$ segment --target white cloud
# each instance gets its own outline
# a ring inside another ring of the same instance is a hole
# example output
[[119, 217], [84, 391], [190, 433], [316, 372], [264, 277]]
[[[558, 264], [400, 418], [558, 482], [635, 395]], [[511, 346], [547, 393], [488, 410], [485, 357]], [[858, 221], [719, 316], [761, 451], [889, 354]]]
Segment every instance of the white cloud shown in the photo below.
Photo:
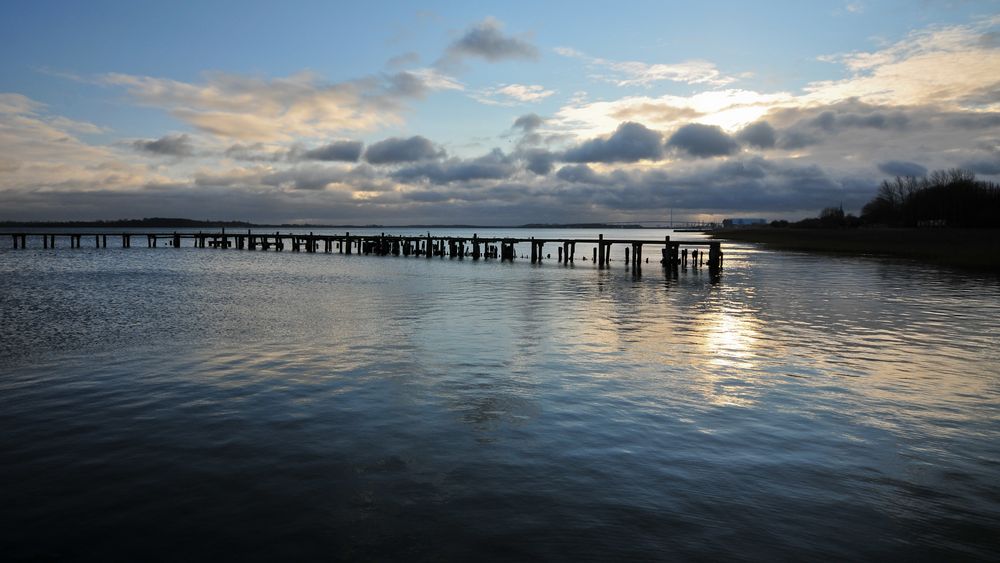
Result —
[[163, 177], [151, 173], [144, 167], [130, 163], [127, 158], [110, 148], [91, 145], [74, 136], [74, 132], [93, 133], [103, 131], [95, 125], [45, 113], [45, 105], [20, 94], [0, 92], [0, 189], [19, 189], [42, 190], [69, 186], [79, 190], [119, 188], [139, 185]]
[[538, 102], [554, 94], [556, 90], [548, 90], [540, 85], [506, 84], [480, 90], [472, 95], [473, 98], [482, 103], [490, 105], [502, 105], [509, 106], [521, 104]]
[[794, 96], [783, 92], [768, 94], [747, 90], [727, 90], [703, 92], [690, 96], [665, 95], [657, 97], [633, 96], [610, 101], [600, 101], [590, 102], [582, 99], [568, 104], [559, 109], [550, 125], [561, 130], [571, 132], [581, 138], [594, 136], [606, 133], [617, 127], [620, 122], [628, 120], [655, 124], [663, 130], [673, 129], [693, 120], [709, 125], [717, 125], [729, 131], [735, 130], [759, 118], [771, 109], [794, 102]]
[[[842, 80], [818, 81], [807, 85], [802, 103], [833, 103], [840, 100], [855, 98], [874, 103], [897, 105], [932, 104], [963, 106], [970, 95], [981, 91], [996, 90], [1000, 80], [1000, 48], [981, 38], [1000, 23], [1000, 18], [993, 18], [972, 24], [930, 28], [913, 32], [904, 39], [877, 51], [861, 51], [820, 57], [823, 61], [842, 64], [852, 75]], [[994, 110], [1000, 108], [1000, 99], [992, 103], [978, 104], [980, 110]]]
[[169, 79], [113, 73], [101, 78], [105, 84], [124, 87], [140, 103], [169, 111], [173, 116], [209, 134], [241, 141], [289, 141], [299, 138], [315, 138], [339, 133], [372, 130], [401, 123], [404, 100], [422, 97], [428, 91], [464, 89], [462, 84], [434, 69], [418, 69], [381, 77], [371, 77], [339, 83], [326, 83], [315, 73], [305, 72], [274, 79], [218, 72], [206, 73], [202, 83], [189, 83]]
[[668, 81], [690, 84], [703, 84], [715, 86], [721, 86], [735, 82], [736, 78], [723, 75], [712, 62], [700, 60], [692, 60], [669, 64], [657, 63], [653, 64], [635, 61], [616, 61], [589, 56], [577, 50], [567, 47], [556, 47], [555, 52], [562, 56], [584, 60], [588, 65], [599, 70], [593, 77], [622, 86], [648, 86], [657, 82]]

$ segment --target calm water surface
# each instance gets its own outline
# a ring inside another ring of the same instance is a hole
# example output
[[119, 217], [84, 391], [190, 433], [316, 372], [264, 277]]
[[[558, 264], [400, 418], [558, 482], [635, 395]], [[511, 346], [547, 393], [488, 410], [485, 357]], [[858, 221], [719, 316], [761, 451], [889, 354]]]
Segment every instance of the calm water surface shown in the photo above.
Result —
[[[101, 249], [11, 250], [8, 238], [0, 251], [0, 543], [4, 557], [114, 560], [247, 559], [465, 560], [747, 559], [997, 559], [1000, 553], [1000, 283], [994, 279], [905, 262], [770, 252], [752, 246], [726, 245], [726, 270], [715, 284], [704, 270], [683, 271], [673, 280], [652, 263], [636, 278], [625, 268], [619, 247], [610, 271], [579, 260], [575, 266], [484, 261], [139, 247]], [[668, 233], [646, 230], [605, 235], [657, 239]], [[536, 231], [536, 236], [596, 236], [594, 232]]]

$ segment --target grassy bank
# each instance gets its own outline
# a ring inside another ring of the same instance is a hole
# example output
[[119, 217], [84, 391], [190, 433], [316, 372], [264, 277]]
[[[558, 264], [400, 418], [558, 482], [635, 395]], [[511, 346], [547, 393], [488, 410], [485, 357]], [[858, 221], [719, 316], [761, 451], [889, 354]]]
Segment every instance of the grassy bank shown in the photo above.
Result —
[[1000, 273], [1000, 229], [820, 229], [760, 228], [750, 229], [716, 230], [710, 233], [714, 238], [735, 241], [759, 243], [773, 247], [794, 250], [865, 255], [878, 255], [910, 258], [942, 265]]

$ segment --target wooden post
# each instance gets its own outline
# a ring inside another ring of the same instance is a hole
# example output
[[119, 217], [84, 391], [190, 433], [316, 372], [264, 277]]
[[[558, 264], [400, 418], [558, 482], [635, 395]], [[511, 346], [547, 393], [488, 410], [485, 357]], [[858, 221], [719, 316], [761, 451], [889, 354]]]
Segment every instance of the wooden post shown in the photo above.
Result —
[[721, 243], [717, 242], [713, 242], [710, 247], [709, 264], [710, 271], [717, 272], [721, 267]]
[[[625, 264], [628, 265], [629, 263], [629, 249], [627, 246], [625, 249]], [[634, 249], [634, 245], [633, 243], [633, 247]]]
[[534, 264], [537, 262], [537, 247], [534, 241], [534, 237], [531, 237], [530, 243], [531, 245], [531, 263]]
[[603, 240], [604, 238], [603, 234], [599, 234], [598, 251], [598, 262], [599, 266], [603, 266], [605, 262], [605, 248]]
[[474, 232], [472, 243], [472, 256], [473, 260], [479, 260], [481, 256], [480, 246], [479, 245], [478, 234]]
[[431, 237], [428, 231], [425, 244], [426, 253], [426, 258], [430, 259], [433, 255], [433, 246]]

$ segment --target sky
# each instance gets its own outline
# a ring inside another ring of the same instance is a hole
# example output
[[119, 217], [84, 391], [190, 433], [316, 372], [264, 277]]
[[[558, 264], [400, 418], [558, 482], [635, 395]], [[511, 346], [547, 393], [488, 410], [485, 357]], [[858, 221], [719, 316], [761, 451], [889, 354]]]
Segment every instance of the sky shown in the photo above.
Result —
[[7, 1], [0, 6], [0, 220], [82, 220], [159, 217], [293, 223], [518, 225], [526, 223], [651, 222], [749, 217], [798, 219], [835, 205], [857, 214], [883, 179], [960, 166], [987, 180], [1000, 181], [1000, 1], [870, 0], [790, 2], [452, 2], [52, 2]]

